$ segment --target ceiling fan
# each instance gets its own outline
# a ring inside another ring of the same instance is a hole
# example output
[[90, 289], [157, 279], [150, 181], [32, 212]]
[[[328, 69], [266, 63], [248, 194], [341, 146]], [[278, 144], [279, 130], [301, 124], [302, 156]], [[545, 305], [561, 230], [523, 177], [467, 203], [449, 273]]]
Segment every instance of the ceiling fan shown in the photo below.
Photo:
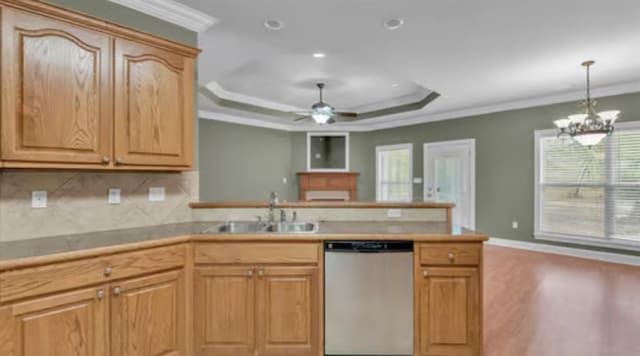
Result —
[[317, 83], [316, 85], [319, 90], [319, 102], [313, 104], [310, 112], [298, 113], [305, 115], [294, 120], [294, 121], [311, 120], [319, 124], [332, 124], [338, 121], [348, 121], [356, 119], [359, 113], [336, 111], [336, 109], [323, 101], [323, 90], [326, 84], [322, 83]]

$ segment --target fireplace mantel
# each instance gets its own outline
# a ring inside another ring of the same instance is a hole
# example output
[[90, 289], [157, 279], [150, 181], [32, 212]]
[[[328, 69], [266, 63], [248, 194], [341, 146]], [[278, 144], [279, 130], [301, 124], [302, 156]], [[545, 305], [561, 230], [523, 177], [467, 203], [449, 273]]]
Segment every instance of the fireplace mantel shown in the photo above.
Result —
[[356, 200], [357, 186], [357, 177], [360, 173], [352, 172], [298, 172], [299, 190], [299, 201], [306, 201], [312, 200], [316, 201], [351, 201]]

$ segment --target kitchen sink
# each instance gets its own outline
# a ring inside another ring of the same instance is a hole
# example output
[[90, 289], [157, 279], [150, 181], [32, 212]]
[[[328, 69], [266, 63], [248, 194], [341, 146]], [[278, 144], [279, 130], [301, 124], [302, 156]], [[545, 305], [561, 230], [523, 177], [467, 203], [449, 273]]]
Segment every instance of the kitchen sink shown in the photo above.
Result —
[[280, 223], [276, 223], [268, 226], [266, 231], [270, 232], [283, 233], [313, 233], [317, 232], [319, 227], [318, 223], [304, 222], [282, 222]]
[[270, 224], [259, 222], [238, 221], [236, 222], [227, 222], [223, 224], [214, 226], [204, 231], [204, 233], [283, 233], [314, 233], [318, 231], [319, 223], [303, 222], [282, 222]]

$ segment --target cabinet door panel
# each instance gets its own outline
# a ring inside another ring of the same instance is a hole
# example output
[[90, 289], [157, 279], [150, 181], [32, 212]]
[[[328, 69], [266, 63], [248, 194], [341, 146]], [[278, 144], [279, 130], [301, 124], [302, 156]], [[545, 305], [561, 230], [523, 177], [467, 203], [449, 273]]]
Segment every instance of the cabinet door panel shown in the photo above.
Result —
[[111, 46], [109, 36], [61, 22], [11, 9], [4, 8], [2, 14], [2, 85], [3, 89], [2, 108], [2, 159], [12, 161], [50, 163], [105, 164], [104, 158], [110, 158], [112, 117], [110, 71], [110, 58]]
[[220, 266], [216, 267], [200, 268], [196, 270], [195, 279], [195, 301], [194, 305], [195, 333], [195, 349], [197, 355], [218, 355], [241, 356], [254, 354], [254, 335], [255, 293], [253, 270], [249, 267]]
[[174, 271], [119, 283], [112, 287], [112, 356], [184, 356], [185, 345], [186, 309], [185, 300], [184, 279], [182, 271]]
[[259, 269], [257, 289], [257, 355], [317, 355], [319, 351], [319, 328], [318, 267], [268, 267]]
[[122, 40], [116, 40], [116, 106], [115, 154], [120, 165], [179, 166], [190, 166], [192, 162], [193, 140], [193, 88], [194, 82], [193, 59], [185, 57], [155, 48]]
[[[4, 316], [0, 317], [3, 322], [0, 326], [3, 330], [0, 334], [0, 348], [3, 356], [107, 356], [106, 339], [107, 335], [106, 328], [105, 301], [97, 297], [99, 289], [91, 289], [50, 296], [14, 304], [9, 306], [0, 312]], [[11, 340], [2, 339], [11, 337]]]
[[473, 268], [451, 267], [452, 268], [423, 268], [422, 271], [428, 273], [419, 284], [419, 319], [421, 355], [468, 356], [480, 355], [480, 318], [479, 314], [480, 302], [478, 268]]

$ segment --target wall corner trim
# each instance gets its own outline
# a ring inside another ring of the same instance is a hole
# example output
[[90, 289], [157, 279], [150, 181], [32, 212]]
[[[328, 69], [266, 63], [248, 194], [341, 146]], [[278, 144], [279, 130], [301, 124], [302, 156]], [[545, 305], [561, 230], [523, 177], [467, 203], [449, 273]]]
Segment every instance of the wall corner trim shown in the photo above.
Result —
[[635, 256], [609, 252], [596, 251], [577, 248], [558, 246], [539, 243], [534, 243], [510, 239], [491, 237], [487, 243], [487, 244], [496, 246], [520, 249], [553, 254], [575, 257], [595, 260], [605, 262], [615, 263], [636, 266], [640, 266], [640, 256]]
[[217, 19], [205, 13], [173, 0], [107, 0], [135, 10], [198, 33], [205, 31], [218, 22]]

